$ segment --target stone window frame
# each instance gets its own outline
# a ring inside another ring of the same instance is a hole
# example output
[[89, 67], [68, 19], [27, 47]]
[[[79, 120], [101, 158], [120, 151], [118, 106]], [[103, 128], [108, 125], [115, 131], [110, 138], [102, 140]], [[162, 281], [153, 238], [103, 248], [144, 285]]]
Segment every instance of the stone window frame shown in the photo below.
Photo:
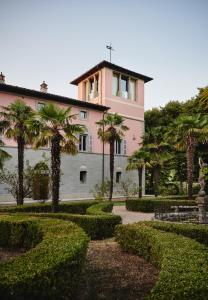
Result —
[[[86, 101], [89, 101], [98, 97], [99, 97], [99, 89], [100, 79], [99, 72], [97, 72], [91, 76], [84, 81], [84, 90], [85, 88], [84, 92]], [[90, 94], [91, 96], [90, 90], [90, 82], [93, 82], [94, 86], [93, 92], [91, 97]]]

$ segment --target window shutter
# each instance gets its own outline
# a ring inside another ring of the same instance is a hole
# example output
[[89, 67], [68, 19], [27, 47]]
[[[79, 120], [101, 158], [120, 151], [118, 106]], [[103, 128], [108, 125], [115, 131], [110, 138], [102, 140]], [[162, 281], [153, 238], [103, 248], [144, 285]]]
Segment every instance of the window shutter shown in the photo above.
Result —
[[123, 143], [123, 154], [126, 155], [127, 155], [127, 142], [124, 138]]
[[93, 148], [92, 150], [92, 135], [89, 135], [89, 152], [92, 152]]

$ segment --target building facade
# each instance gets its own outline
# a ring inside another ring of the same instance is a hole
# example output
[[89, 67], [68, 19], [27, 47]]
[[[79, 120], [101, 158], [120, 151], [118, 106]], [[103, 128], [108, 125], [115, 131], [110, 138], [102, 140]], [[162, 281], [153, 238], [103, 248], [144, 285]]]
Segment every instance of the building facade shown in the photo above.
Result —
[[[79, 136], [78, 155], [74, 156], [63, 154], [61, 167], [62, 175], [60, 195], [61, 199], [77, 199], [92, 198], [92, 189], [96, 183], [101, 183], [103, 179], [109, 177], [109, 145], [103, 145], [97, 136], [98, 125], [95, 123], [102, 119], [105, 113], [117, 113], [125, 118], [125, 123], [129, 128], [123, 140], [115, 145], [115, 178], [116, 184], [114, 196], [119, 196], [119, 182], [128, 178], [137, 183], [138, 179], [137, 171], [126, 172], [127, 159], [139, 146], [144, 130], [144, 84], [153, 79], [151, 78], [118, 66], [106, 61], [101, 62], [71, 82], [71, 84], [78, 86], [78, 100], [49, 93], [45, 82], [42, 83], [39, 91], [24, 88], [6, 84], [3, 74], [0, 75], [0, 106], [6, 106], [18, 99], [20, 99], [35, 110], [37, 110], [46, 103], [52, 102], [61, 107], [72, 106], [72, 113], [77, 114], [77, 119], [75, 122], [85, 125], [86, 129], [85, 133]], [[46, 148], [35, 151], [28, 146], [25, 151], [25, 159], [30, 161], [31, 166], [37, 164], [42, 158], [43, 153], [50, 157], [49, 149]], [[5, 150], [12, 155], [12, 159], [6, 163], [6, 167], [13, 168], [17, 165], [17, 151], [15, 142], [4, 137], [1, 137], [5, 145]], [[0, 199], [10, 199], [12, 195], [8, 195], [5, 186], [0, 185]]]

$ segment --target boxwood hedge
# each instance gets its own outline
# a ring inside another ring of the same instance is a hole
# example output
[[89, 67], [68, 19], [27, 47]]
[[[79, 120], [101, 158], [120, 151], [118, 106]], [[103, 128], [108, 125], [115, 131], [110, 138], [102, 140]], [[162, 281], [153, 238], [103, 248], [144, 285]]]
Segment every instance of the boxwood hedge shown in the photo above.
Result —
[[[27, 212], [42, 213], [40, 212], [50, 213], [51, 211], [51, 203], [38, 203], [34, 204], [25, 204], [21, 206], [14, 205], [10, 206], [11, 205], [5, 205], [0, 207], [0, 212], [9, 212], [13, 213], [18, 212]], [[99, 202], [95, 201], [72, 201], [70, 202], [60, 202], [59, 207], [59, 212], [85, 214], [88, 207]]]
[[166, 207], [167, 209], [171, 207], [172, 206], [178, 206], [176, 205], [185, 206], [195, 206], [196, 204], [197, 203], [193, 200], [178, 200], [162, 199], [148, 198], [146, 199], [130, 199], [126, 200], [126, 206], [127, 210], [132, 211], [150, 212], [154, 212], [156, 208], [157, 209], [161, 207]]
[[119, 225], [116, 230], [116, 239], [124, 250], [132, 252], [143, 257], [157, 266], [160, 270], [159, 276], [157, 282], [148, 299], [161, 300], [165, 300], [169, 299], [174, 300], [207, 300], [208, 290], [208, 254], [207, 247], [189, 238], [172, 233], [161, 231], [146, 225], [143, 222], [130, 225]]
[[197, 224], [184, 224], [169, 222], [165, 222], [151, 221], [149, 222], [143, 222], [147, 225], [157, 229], [178, 234], [194, 239], [199, 242], [208, 246], [208, 225], [202, 224], [203, 225]]
[[[50, 208], [49, 204], [41, 206], [43, 204], [30, 205], [19, 207], [5, 208], [1, 211], [12, 213], [16, 212], [27, 213], [27, 215], [33, 216], [53, 218], [65, 220], [73, 222], [77, 224], [82, 227], [87, 234], [93, 239], [101, 239], [113, 236], [114, 232], [115, 226], [121, 223], [121, 217], [110, 213], [113, 207], [113, 204], [109, 202], [104, 202], [98, 203], [94, 201], [86, 202], [76, 201], [78, 202], [63, 204], [60, 207], [60, 212], [56, 213], [45, 212], [46, 208]], [[41, 207], [43, 207], [43, 212], [41, 212]], [[84, 214], [80, 214], [81, 211]]]
[[[88, 238], [84, 231], [75, 224], [58, 220], [22, 217], [15, 216], [11, 217], [5, 216], [0, 216], [0, 223], [1, 233], [3, 233], [3, 229], [8, 228], [4, 234], [4, 238], [0, 238], [0, 246], [5, 247], [15, 246], [24, 247], [26, 242], [26, 246], [35, 246], [21, 256], [0, 264], [0, 296], [1, 300], [40, 299], [38, 300], [65, 299], [73, 299], [76, 288], [85, 258], [88, 242]], [[16, 235], [16, 233], [21, 231], [29, 233], [26, 237], [21, 234]], [[15, 243], [12, 242], [15, 234]], [[15, 227], [15, 233], [12, 231]]]

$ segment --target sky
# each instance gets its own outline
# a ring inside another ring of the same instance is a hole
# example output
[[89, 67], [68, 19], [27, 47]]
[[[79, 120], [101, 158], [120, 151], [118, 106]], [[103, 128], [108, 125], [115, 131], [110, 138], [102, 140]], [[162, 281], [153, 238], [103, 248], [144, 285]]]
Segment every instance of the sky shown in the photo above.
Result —
[[6, 83], [38, 90], [41, 83], [44, 79], [48, 85], [49, 92], [70, 97], [77, 98], [77, 87], [69, 84], [69, 82], [103, 60], [110, 60], [106, 45], [111, 41], [115, 50], [112, 54], [112, 62], [123, 67], [154, 78], [151, 82], [145, 84], [145, 109], [162, 106], [170, 100], [184, 101], [197, 94], [197, 88], [208, 85], [208, 0], [79, 0], [0, 0], [0, 69], [6, 77]]

